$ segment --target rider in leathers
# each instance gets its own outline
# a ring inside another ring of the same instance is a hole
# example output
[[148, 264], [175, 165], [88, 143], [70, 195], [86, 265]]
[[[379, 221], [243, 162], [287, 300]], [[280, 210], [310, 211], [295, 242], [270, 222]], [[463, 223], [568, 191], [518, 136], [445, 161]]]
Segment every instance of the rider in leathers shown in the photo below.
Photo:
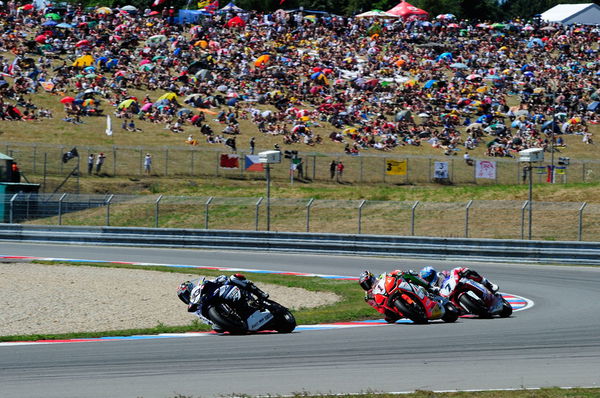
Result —
[[193, 282], [187, 281], [180, 285], [177, 293], [179, 297], [184, 303], [188, 304], [188, 312], [193, 312], [204, 322], [213, 326], [213, 330], [218, 330], [210, 320], [207, 315], [208, 305], [212, 296], [212, 293], [224, 285], [235, 285], [240, 288], [248, 291], [263, 299], [267, 299], [269, 295], [260, 289], [252, 282], [247, 279], [241, 274], [237, 273], [229, 276], [221, 275], [212, 280], [203, 279], [196, 286]]
[[428, 266], [421, 269], [419, 274], [421, 278], [427, 282], [430, 289], [438, 295], [444, 283], [444, 281], [450, 277], [458, 281], [462, 278], [470, 279], [482, 284], [487, 288], [494, 293], [498, 291], [498, 286], [488, 280], [477, 272], [466, 267], [457, 267], [449, 271], [445, 270], [440, 272], [436, 271], [433, 267]]
[[386, 276], [400, 276], [408, 282], [423, 287], [429, 291], [429, 286], [416, 272], [412, 271], [405, 272], [400, 270], [394, 270], [388, 274], [384, 273], [377, 278], [369, 271], [365, 270], [359, 277], [359, 283], [364, 290], [366, 291], [364, 300], [376, 310], [384, 315], [387, 323], [394, 323], [401, 317], [396, 313], [388, 310], [376, 302], [375, 297], [376, 294], [386, 295], [386, 291], [384, 285]]

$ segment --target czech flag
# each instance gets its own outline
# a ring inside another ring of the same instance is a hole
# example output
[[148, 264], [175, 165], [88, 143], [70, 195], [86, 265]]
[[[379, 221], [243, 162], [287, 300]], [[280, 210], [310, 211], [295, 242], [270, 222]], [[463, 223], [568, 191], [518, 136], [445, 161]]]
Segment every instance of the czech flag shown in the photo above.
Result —
[[257, 155], [246, 155], [245, 158], [245, 170], [248, 171], [264, 171], [264, 164], [259, 162], [259, 156]]
[[239, 167], [239, 155], [235, 154], [221, 154], [220, 157], [220, 168], [225, 169], [238, 169]]

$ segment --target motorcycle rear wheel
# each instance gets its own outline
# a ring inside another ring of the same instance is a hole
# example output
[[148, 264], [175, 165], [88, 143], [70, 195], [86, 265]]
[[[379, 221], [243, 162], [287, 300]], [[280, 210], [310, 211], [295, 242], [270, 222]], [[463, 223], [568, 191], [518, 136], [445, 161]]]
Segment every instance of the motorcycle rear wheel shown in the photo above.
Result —
[[408, 318], [416, 324], [427, 324], [428, 320], [424, 309], [418, 301], [414, 301], [410, 304], [401, 298], [397, 298], [393, 303], [395, 307], [402, 313], [404, 317]]
[[480, 300], [476, 300], [467, 294], [462, 294], [459, 298], [459, 302], [462, 307], [468, 312], [477, 316], [484, 318], [490, 318], [491, 316], [486, 306]]
[[214, 306], [210, 307], [208, 311], [209, 319], [218, 326], [219, 329], [235, 334], [242, 334], [247, 332], [247, 328], [246, 324], [236, 312], [227, 304], [223, 303], [219, 303]]

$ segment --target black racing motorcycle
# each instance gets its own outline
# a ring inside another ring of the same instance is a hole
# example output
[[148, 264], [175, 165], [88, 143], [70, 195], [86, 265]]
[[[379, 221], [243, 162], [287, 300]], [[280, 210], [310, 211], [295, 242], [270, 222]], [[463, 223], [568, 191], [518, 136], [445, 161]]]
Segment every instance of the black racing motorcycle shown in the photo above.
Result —
[[203, 289], [197, 289], [192, 292], [191, 303], [202, 303], [202, 315], [211, 321], [214, 325], [214, 330], [221, 332], [228, 332], [234, 334], [243, 334], [261, 331], [276, 331], [280, 333], [290, 333], [296, 328], [296, 321], [293, 315], [287, 308], [272, 300], [260, 297], [256, 294], [233, 284], [226, 284], [211, 292], [207, 292]]

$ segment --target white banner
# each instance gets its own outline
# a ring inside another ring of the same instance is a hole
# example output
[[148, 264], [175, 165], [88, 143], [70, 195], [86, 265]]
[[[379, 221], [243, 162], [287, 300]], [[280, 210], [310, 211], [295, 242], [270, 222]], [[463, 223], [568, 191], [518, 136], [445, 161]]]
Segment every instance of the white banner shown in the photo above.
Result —
[[475, 178], [488, 179], [496, 179], [496, 161], [481, 160], [477, 160], [475, 166], [476, 167], [475, 174]]
[[436, 179], [445, 179], [449, 178], [448, 166], [448, 162], [436, 162], [438, 161], [434, 162], [434, 173], [433, 178]]

